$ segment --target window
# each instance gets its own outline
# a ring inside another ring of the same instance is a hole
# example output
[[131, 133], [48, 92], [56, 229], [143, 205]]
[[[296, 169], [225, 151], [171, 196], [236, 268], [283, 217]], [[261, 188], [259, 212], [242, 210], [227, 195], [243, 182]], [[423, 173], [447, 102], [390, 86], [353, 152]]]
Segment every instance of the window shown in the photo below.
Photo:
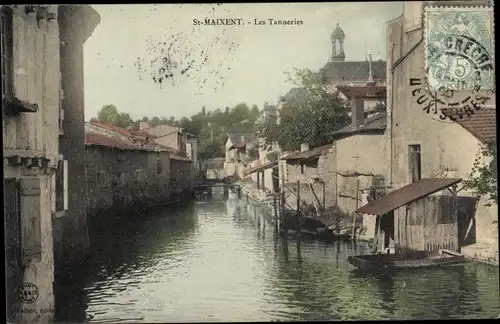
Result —
[[68, 160], [59, 160], [56, 172], [56, 213], [60, 211], [64, 211], [68, 209]]
[[420, 145], [409, 145], [409, 161], [410, 179], [412, 183], [421, 180], [421, 150]]
[[125, 172], [121, 172], [119, 176], [120, 185], [125, 186], [126, 184], [127, 179], [126, 178], [126, 174]]
[[157, 173], [160, 174], [163, 172], [162, 165], [162, 163], [159, 152], [157, 152]]
[[1, 60], [2, 82], [2, 100], [4, 96], [9, 97], [13, 95], [13, 87], [12, 89], [13, 81], [13, 66], [12, 68], [13, 63], [12, 59], [13, 55], [13, 44], [12, 21], [12, 12], [6, 6], [2, 6], [1, 10]]
[[141, 181], [143, 177], [143, 170], [139, 169], [135, 171], [135, 180], [137, 181]]
[[304, 164], [301, 163], [300, 166], [301, 174], [304, 174], [305, 172], [305, 168]]

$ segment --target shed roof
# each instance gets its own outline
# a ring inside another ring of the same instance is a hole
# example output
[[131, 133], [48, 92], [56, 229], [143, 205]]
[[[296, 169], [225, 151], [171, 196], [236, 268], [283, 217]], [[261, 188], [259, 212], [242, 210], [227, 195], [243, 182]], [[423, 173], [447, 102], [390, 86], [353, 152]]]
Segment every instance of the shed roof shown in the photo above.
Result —
[[272, 168], [278, 165], [278, 161], [272, 161], [274, 162], [269, 162], [259, 165], [249, 168], [244, 171], [244, 174], [245, 176], [259, 171], [263, 171], [267, 169]]
[[302, 160], [313, 159], [317, 158], [323, 154], [330, 149], [333, 145], [333, 143], [317, 147], [307, 151], [298, 153], [293, 153], [282, 158], [282, 160]]
[[362, 126], [355, 128], [352, 127], [352, 123], [338, 130], [334, 134], [334, 138], [340, 137], [344, 135], [351, 135], [370, 132], [379, 131], [384, 131], [387, 125], [387, 111], [383, 111], [375, 114], [367, 118]]
[[482, 107], [481, 109], [475, 112], [472, 116], [463, 119], [455, 120], [458, 124], [468, 131], [480, 141], [485, 144], [490, 144], [496, 142], [496, 111], [494, 108], [490, 108]]
[[400, 207], [437, 192], [460, 182], [463, 179], [457, 178], [426, 178], [410, 184], [391, 192], [379, 199], [371, 201], [363, 206], [357, 209], [356, 212], [360, 213], [377, 215], [381, 216]]
[[231, 145], [228, 149], [228, 151], [231, 150], [236, 149], [240, 149], [245, 148], [248, 143], [247, 141], [245, 141], [235, 144]]
[[385, 99], [387, 96], [387, 89], [385, 85], [374, 84], [372, 85], [354, 85], [340, 84], [336, 86], [337, 90], [341, 92], [345, 95], [350, 99], [354, 98], [354, 97], [358, 98], [369, 99]]
[[[333, 61], [326, 64], [319, 72], [331, 83], [337, 83], [353, 81], [367, 81], [369, 78], [369, 60], [364, 61], [349, 61], [335, 62]], [[380, 79], [385, 81], [386, 77], [386, 61], [376, 60], [378, 61], [372, 61], [372, 69], [373, 79], [376, 80]]]

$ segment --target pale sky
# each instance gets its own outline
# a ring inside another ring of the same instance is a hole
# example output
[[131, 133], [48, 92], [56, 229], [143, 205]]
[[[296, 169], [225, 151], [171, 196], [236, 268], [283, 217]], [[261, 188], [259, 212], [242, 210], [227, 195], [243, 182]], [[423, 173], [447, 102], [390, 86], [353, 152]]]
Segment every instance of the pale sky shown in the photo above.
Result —
[[[200, 111], [204, 104], [208, 110], [234, 106], [243, 101], [250, 105], [257, 104], [261, 109], [265, 101], [274, 103], [292, 87], [284, 73], [292, 71], [294, 67], [318, 70], [328, 62], [332, 48], [330, 36], [338, 22], [346, 35], [344, 47], [347, 61], [365, 60], [367, 52], [371, 52], [373, 60], [386, 59], [386, 22], [402, 14], [402, 2], [370, 3], [353, 2], [349, 3], [287, 3], [187, 4], [92, 5], [101, 16], [101, 22], [84, 46], [85, 90], [85, 107], [86, 121], [95, 115], [104, 104], [115, 104], [120, 112], [127, 112], [135, 119], [145, 116], [188, 117]], [[171, 60], [179, 63], [173, 70], [174, 82], [166, 81], [161, 85], [153, 82], [151, 72], [151, 62], [157, 55], [151, 51], [151, 44], [167, 44], [159, 46], [166, 50], [173, 39], [178, 39], [171, 48]], [[244, 24], [240, 26], [193, 26], [193, 19], [204, 20], [204, 18], [241, 18]], [[269, 18], [280, 20], [301, 20], [303, 25], [271, 26], [256, 26], [249, 23], [256, 19], [268, 22]], [[181, 74], [181, 70], [187, 67], [193, 58], [191, 73]], [[142, 72], [137, 65], [139, 60], [143, 69], [150, 69]]]

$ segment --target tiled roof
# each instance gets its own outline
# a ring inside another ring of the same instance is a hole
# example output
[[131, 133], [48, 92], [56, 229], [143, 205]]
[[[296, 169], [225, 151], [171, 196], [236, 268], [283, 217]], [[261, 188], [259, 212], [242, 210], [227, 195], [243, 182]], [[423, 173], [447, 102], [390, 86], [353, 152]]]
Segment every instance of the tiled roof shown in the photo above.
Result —
[[[94, 146], [102, 146], [125, 150], [156, 151], [165, 151], [174, 153], [178, 152], [173, 148], [158, 144], [154, 142], [150, 141], [146, 138], [142, 138], [143, 133], [135, 131], [130, 131], [115, 125], [92, 121], [88, 127], [85, 127], [85, 145]], [[107, 135], [96, 130], [100, 128], [109, 131]]]
[[234, 149], [240, 149], [245, 148], [248, 143], [245, 141], [235, 144], [231, 145], [228, 149], [228, 151]]
[[360, 127], [356, 129], [353, 129], [352, 124], [350, 124], [340, 129], [334, 133], [334, 137], [337, 138], [341, 137], [345, 135], [352, 135], [357, 134], [368, 133], [378, 131], [384, 131], [386, 127], [387, 123], [387, 111], [382, 111], [370, 117], [366, 118], [364, 124]]
[[128, 136], [132, 135], [145, 136], [147, 135], [149, 137], [155, 138], [156, 136], [147, 132], [143, 130], [137, 130], [127, 129], [111, 124], [104, 123], [96, 121], [91, 121], [91, 124], [100, 127], [105, 128], [112, 131], [115, 131], [121, 134]]
[[485, 144], [488, 144], [496, 142], [496, 112], [495, 108], [486, 108], [484, 107], [479, 110], [475, 112], [472, 116], [457, 120], [456, 121], [458, 124], [468, 131], [480, 141]]
[[283, 160], [303, 160], [312, 159], [316, 158], [325, 153], [333, 146], [333, 142], [332, 144], [329, 144], [314, 148], [310, 150], [304, 152], [294, 153], [286, 156], [281, 159]]
[[368, 99], [386, 99], [387, 95], [386, 85], [377, 85], [379, 84], [358, 86], [354, 85], [353, 86], [342, 84], [335, 87], [350, 99], [354, 97]]
[[136, 150], [138, 148], [125, 142], [117, 140], [102, 134], [93, 133], [85, 132], [85, 146], [102, 146], [119, 149], [124, 150]]
[[[369, 61], [347, 61], [343, 62], [329, 62], [319, 71], [327, 81], [331, 83], [336, 83], [354, 81], [367, 81], [369, 78]], [[378, 60], [379, 61], [372, 61], [372, 76], [375, 81], [379, 79], [385, 82], [386, 78], [386, 62]]]

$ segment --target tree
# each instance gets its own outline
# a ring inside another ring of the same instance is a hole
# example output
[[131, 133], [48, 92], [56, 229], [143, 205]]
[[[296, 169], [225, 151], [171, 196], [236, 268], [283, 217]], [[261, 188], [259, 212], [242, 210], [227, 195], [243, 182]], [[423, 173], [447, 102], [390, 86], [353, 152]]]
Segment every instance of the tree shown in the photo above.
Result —
[[153, 127], [157, 126], [161, 124], [161, 121], [159, 117], [156, 116], [152, 118], [151, 121], [151, 127]]
[[472, 170], [463, 182], [465, 188], [469, 189], [479, 198], [486, 197], [486, 206], [490, 206], [493, 204], [498, 204], [497, 181], [497, 152], [496, 141], [487, 145], [483, 145], [479, 153], [476, 157], [474, 161]]
[[311, 147], [315, 147], [327, 144], [333, 141], [333, 133], [348, 124], [349, 120], [348, 114], [349, 104], [336, 93], [328, 92], [328, 84], [320, 74], [307, 69], [295, 69], [295, 74], [288, 79], [305, 91], [301, 91], [304, 97], [287, 99], [279, 111], [279, 121], [272, 112], [276, 108], [269, 105], [263, 109], [262, 115], [257, 124], [257, 134], [263, 138], [267, 147], [276, 142], [285, 150], [294, 150], [299, 149], [301, 143], [308, 143]]
[[117, 125], [119, 123], [120, 117], [120, 116], [116, 107], [117, 106], [115, 106], [111, 104], [107, 104], [109, 105], [104, 105], [98, 113], [97, 118], [100, 122], [104, 123]]

